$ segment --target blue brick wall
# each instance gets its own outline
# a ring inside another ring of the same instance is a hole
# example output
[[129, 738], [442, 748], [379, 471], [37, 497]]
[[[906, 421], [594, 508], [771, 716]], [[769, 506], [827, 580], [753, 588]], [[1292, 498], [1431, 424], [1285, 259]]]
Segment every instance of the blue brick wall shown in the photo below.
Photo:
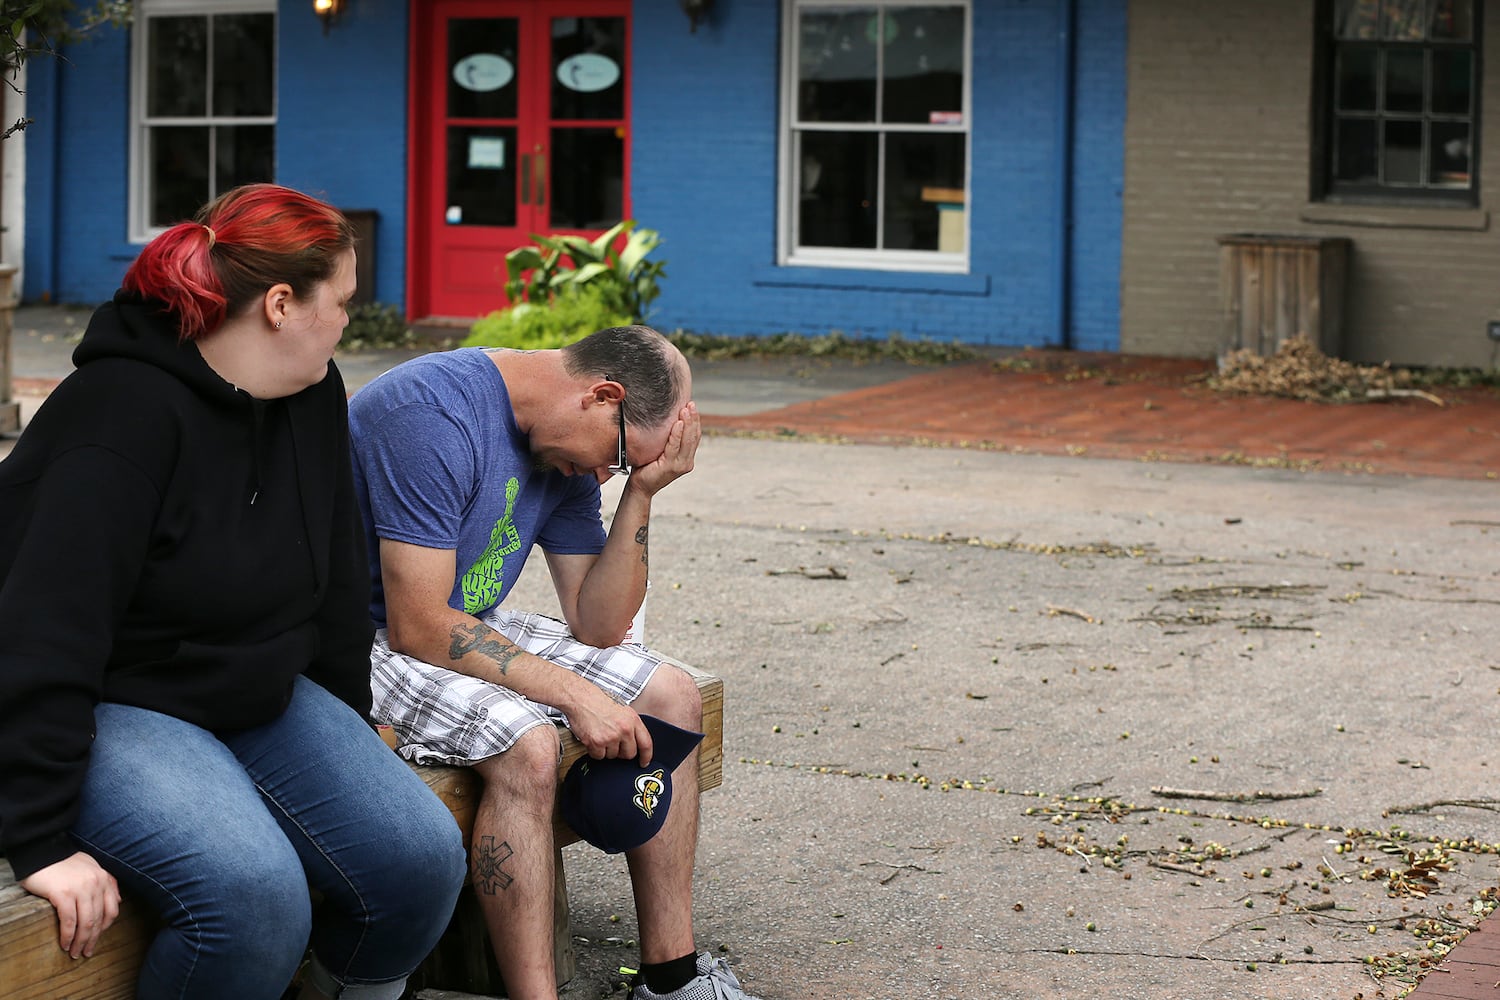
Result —
[[360, 255], [375, 254], [375, 301], [397, 304], [405, 302], [407, 130], [408, 0], [358, 0], [349, 4], [325, 36], [308, 1], [281, 5], [279, 19], [279, 90], [276, 181], [321, 197], [343, 209], [377, 211], [376, 246], [359, 248]]
[[[775, 266], [776, 182], [781, 3], [777, 0], [738, 0], [690, 35], [679, 12], [667, 6], [638, 7], [635, 15], [632, 176], [633, 212], [643, 225], [662, 231], [668, 275], [652, 321], [661, 327], [734, 334], [843, 332], [867, 337], [898, 333], [995, 345], [1060, 344], [1064, 339], [1059, 325], [1060, 225], [1058, 129], [1063, 0], [995, 0], [974, 4], [971, 274], [944, 275]], [[1077, 345], [1106, 350], [1118, 342], [1118, 258], [1123, 150], [1124, 0], [1079, 0], [1075, 87], [1071, 335]]]
[[27, 157], [26, 238], [23, 296], [27, 299], [94, 304], [110, 296], [137, 250], [127, 240], [127, 171], [129, 60], [128, 38], [124, 31], [102, 30], [67, 48], [56, 61], [40, 56], [28, 68], [28, 115], [46, 117], [26, 130]]
[[[994, 345], [1060, 344], [1104, 351], [1118, 347], [1126, 0], [983, 0], [975, 3], [970, 274], [934, 274], [775, 266], [781, 0], [735, 0], [692, 34], [676, 3], [636, 3], [633, 25], [631, 215], [666, 238], [657, 254], [669, 267], [652, 321], [664, 328], [738, 334], [843, 332], [877, 338], [892, 333]], [[405, 304], [408, 0], [359, 0], [325, 36], [306, 3], [282, 4], [280, 23], [277, 181], [320, 194], [343, 208], [377, 210], [375, 298]], [[69, 62], [34, 75], [27, 94], [33, 110], [52, 116], [27, 132], [26, 298], [91, 303], [108, 296], [139, 248], [127, 240], [129, 43], [125, 31], [105, 31], [69, 52]], [[1064, 11], [1076, 3], [1071, 242], [1063, 244], [1060, 137]], [[1066, 269], [1069, 330], [1060, 329]]]
[[1120, 287], [1124, 178], [1124, 130], [1126, 111], [1127, 0], [1078, 0], [1073, 157], [1074, 162], [1071, 320], [1072, 346], [1080, 350], [1118, 351], [1120, 340]]
[[[385, 302], [404, 302], [407, 20], [405, 0], [360, 0], [325, 36], [309, 3], [284, 4], [279, 13], [277, 161], [275, 180], [323, 197], [342, 208], [378, 211], [375, 298]], [[40, 120], [28, 130], [24, 299], [92, 304], [110, 296], [142, 245], [128, 241], [129, 31], [105, 29], [67, 50], [64, 61], [37, 60], [29, 69], [28, 106]]]

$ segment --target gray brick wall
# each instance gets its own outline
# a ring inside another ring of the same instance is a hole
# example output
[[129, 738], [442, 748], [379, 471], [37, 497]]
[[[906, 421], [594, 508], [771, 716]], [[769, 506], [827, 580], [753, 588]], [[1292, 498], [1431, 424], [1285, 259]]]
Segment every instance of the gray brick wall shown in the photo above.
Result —
[[[1226, 4], [1218, 0], [1135, 0], [1130, 4], [1120, 349], [1134, 353], [1208, 357], [1216, 354], [1221, 332], [1217, 235], [1256, 232], [1346, 236], [1353, 239], [1343, 356], [1359, 362], [1443, 366], [1493, 366], [1496, 349], [1483, 333], [1486, 320], [1500, 317], [1500, 248], [1483, 199], [1477, 211], [1430, 208], [1389, 209], [1310, 204], [1314, 14], [1312, 0], [1260, 0], [1252, 4]], [[1500, 162], [1500, 64], [1494, 63], [1481, 98], [1480, 138], [1489, 137], [1490, 163]], [[1486, 51], [1500, 46], [1500, 0], [1485, 3]], [[1500, 175], [1481, 153], [1480, 192], [1495, 191]]]

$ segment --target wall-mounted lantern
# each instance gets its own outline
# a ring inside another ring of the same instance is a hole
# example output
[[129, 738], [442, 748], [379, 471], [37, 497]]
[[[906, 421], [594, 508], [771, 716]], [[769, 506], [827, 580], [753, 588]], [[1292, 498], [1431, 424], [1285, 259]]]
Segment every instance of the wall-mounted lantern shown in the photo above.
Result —
[[680, 5], [690, 20], [690, 32], [695, 33], [700, 19], [707, 19], [713, 7], [713, 0], [679, 0]]
[[332, 22], [336, 19], [344, 4], [344, 0], [313, 0], [313, 9], [322, 22], [324, 34], [326, 35]]

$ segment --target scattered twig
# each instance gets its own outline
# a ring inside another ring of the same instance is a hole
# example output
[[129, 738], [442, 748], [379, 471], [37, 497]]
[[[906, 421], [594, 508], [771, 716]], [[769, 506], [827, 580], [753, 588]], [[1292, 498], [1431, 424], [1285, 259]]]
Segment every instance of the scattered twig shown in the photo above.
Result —
[[1287, 800], [1314, 797], [1322, 794], [1322, 788], [1290, 792], [1278, 792], [1266, 790], [1257, 790], [1246, 793], [1240, 793], [1183, 789], [1160, 786], [1155, 786], [1150, 789], [1153, 794], [1163, 797], [1248, 803], [1263, 800]]
[[1061, 607], [1049, 604], [1046, 609], [1046, 614], [1051, 617], [1064, 616], [1074, 617], [1091, 624], [1098, 624], [1099, 620], [1083, 612], [1074, 609]]
[[1365, 398], [1371, 400], [1378, 400], [1390, 398], [1404, 398], [1411, 397], [1420, 398], [1441, 407], [1446, 405], [1443, 399], [1435, 395], [1419, 389], [1409, 389], [1391, 388], [1383, 389], [1373, 388], [1366, 391]]
[[799, 575], [809, 579], [822, 579], [843, 580], [847, 579], [847, 574], [844, 570], [831, 566], [819, 569], [810, 569], [800, 566], [795, 569], [767, 570], [765, 574], [769, 576], [792, 575]]
[[1441, 807], [1457, 807], [1479, 809], [1500, 812], [1500, 800], [1494, 799], [1442, 799], [1428, 802], [1409, 805], [1388, 807], [1384, 812], [1388, 813], [1409, 814], [1429, 811]]
[[1244, 585], [1228, 584], [1196, 588], [1182, 587], [1174, 588], [1166, 595], [1175, 600], [1186, 602], [1201, 602], [1221, 598], [1237, 597], [1256, 598], [1277, 598], [1310, 597], [1326, 589], [1324, 585], [1296, 584], [1262, 585]]
[[879, 866], [894, 869], [891, 873], [879, 881], [882, 886], [892, 881], [904, 871], [912, 871], [930, 874], [942, 874], [941, 871], [930, 870], [914, 864], [902, 864], [898, 865], [876, 861], [861, 862], [861, 866]]

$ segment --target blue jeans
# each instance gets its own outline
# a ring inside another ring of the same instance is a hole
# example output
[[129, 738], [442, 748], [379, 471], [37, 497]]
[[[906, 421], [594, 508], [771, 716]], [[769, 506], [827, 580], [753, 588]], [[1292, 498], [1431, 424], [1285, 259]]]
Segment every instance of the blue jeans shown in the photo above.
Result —
[[[352, 709], [309, 680], [298, 678], [289, 708], [277, 720], [253, 729], [217, 735], [168, 715], [118, 704], [101, 703], [74, 838], [119, 880], [123, 891], [160, 913], [164, 925], [149, 948], [138, 985], [138, 1000], [229, 997], [274, 1000], [286, 989], [311, 941], [311, 980], [333, 996], [394, 1000], [446, 927], [467, 869], [460, 833], [448, 809]], [[323, 897], [314, 911], [310, 887]]]

